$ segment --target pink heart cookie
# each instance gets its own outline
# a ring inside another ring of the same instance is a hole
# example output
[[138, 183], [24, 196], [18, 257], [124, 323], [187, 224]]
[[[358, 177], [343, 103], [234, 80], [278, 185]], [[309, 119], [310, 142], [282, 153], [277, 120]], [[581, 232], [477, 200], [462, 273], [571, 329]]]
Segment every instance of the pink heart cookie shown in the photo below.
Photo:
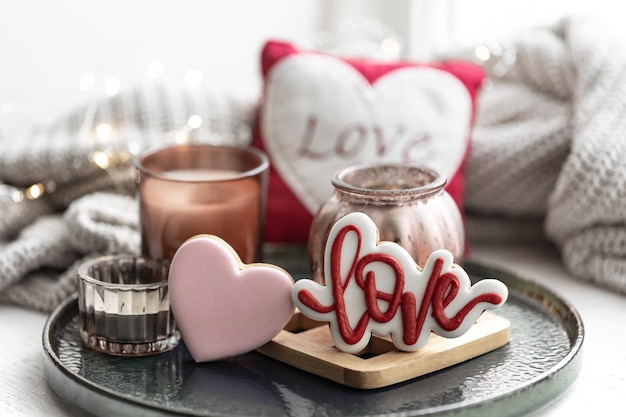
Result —
[[257, 348], [269, 341], [281, 331], [294, 312], [294, 305], [291, 298], [293, 279], [287, 272], [276, 266], [267, 264], [243, 264], [234, 250], [223, 239], [210, 235], [199, 235], [188, 240], [178, 249], [172, 260], [169, 275], [169, 286], [171, 307], [183, 340], [196, 362], [212, 361], [248, 352]]

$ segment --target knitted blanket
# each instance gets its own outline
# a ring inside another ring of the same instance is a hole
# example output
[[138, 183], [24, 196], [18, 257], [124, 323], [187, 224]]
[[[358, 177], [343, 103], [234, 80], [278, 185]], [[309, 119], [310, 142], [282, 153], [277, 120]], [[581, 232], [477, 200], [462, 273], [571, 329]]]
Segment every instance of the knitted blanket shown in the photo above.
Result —
[[[225, 89], [193, 89], [170, 84], [147, 84], [109, 98], [101, 98], [82, 106], [50, 126], [36, 126], [26, 137], [16, 138], [0, 137], [0, 302], [9, 302], [44, 311], [50, 311], [77, 289], [76, 267], [87, 259], [106, 254], [136, 254], [140, 247], [138, 205], [134, 197], [135, 189], [133, 166], [134, 155], [148, 148], [182, 140], [205, 143], [242, 145], [251, 143], [251, 131], [258, 99], [257, 94]], [[188, 122], [191, 116], [199, 117], [202, 124]]]
[[533, 30], [516, 40], [517, 60], [503, 77], [492, 77], [493, 87], [483, 92], [473, 137], [473, 146], [468, 165], [466, 206], [469, 212], [516, 219], [541, 219], [545, 236], [553, 241], [561, 251], [564, 264], [573, 276], [626, 294], [626, 43], [603, 29], [598, 23], [581, 18], [568, 18], [552, 28]]
[[[521, 231], [535, 230], [556, 244], [571, 275], [626, 294], [626, 136], [626, 47], [591, 21], [573, 18], [564, 20], [554, 27], [534, 29], [515, 40], [517, 59], [505, 75], [490, 74], [492, 87], [484, 90], [479, 101], [467, 172], [466, 206], [470, 239], [487, 235], [504, 224], [518, 223]], [[151, 86], [102, 101], [86, 123], [84, 109], [52, 126], [42, 127], [21, 140], [0, 137], [0, 302], [9, 302], [48, 312], [76, 289], [76, 267], [86, 259], [103, 254], [139, 252], [138, 213], [131, 165], [126, 151], [143, 149], [172, 140], [172, 132], [186, 131], [200, 141], [214, 143], [247, 143], [252, 125], [257, 101], [211, 92], [192, 92]], [[81, 135], [103, 123], [123, 130], [123, 141], [84, 141]], [[184, 130], [190, 114], [199, 114], [203, 121], [199, 130]], [[94, 156], [103, 151], [111, 164], [103, 167]], [[40, 197], [27, 194], [33, 184]], [[525, 235], [513, 233], [509, 238], [517, 239]]]

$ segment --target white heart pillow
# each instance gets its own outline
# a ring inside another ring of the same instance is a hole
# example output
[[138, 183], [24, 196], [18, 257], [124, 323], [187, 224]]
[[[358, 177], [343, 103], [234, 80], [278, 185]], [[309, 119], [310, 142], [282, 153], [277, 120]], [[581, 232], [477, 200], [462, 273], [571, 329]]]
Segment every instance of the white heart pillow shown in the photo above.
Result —
[[404, 62], [382, 63], [367, 61], [352, 61], [318, 53], [300, 51], [291, 44], [271, 41], [264, 47], [262, 59], [265, 82], [265, 93], [260, 115], [260, 131], [255, 143], [268, 152], [272, 165], [270, 179], [266, 241], [306, 241], [311, 218], [332, 193], [331, 177], [338, 169], [371, 161], [412, 162], [431, 167], [448, 177], [447, 190], [462, 209], [464, 163], [467, 155], [476, 95], [484, 76], [482, 70], [472, 63], [454, 62], [431, 65]]

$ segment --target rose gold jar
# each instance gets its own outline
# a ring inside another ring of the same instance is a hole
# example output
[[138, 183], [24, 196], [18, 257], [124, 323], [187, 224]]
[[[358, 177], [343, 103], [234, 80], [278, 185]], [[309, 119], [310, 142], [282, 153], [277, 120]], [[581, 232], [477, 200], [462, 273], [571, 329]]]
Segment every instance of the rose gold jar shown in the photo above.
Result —
[[446, 177], [430, 169], [415, 165], [382, 163], [354, 166], [338, 171], [332, 178], [334, 193], [320, 208], [313, 220], [310, 231], [308, 243], [309, 266], [314, 280], [324, 284], [324, 252], [326, 240], [332, 225], [339, 219], [349, 213], [357, 211], [362, 212], [370, 216], [379, 229], [379, 240], [396, 242], [406, 249], [413, 257], [418, 265], [423, 266], [431, 253], [437, 249], [447, 249], [454, 255], [457, 265], [463, 262], [465, 235], [464, 225], [461, 213], [453, 199], [444, 189]]

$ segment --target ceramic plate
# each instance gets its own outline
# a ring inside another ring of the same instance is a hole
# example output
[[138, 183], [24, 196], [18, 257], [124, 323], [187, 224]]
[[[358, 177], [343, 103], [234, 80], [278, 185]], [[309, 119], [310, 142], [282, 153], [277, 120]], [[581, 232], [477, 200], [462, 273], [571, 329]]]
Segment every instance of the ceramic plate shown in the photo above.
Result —
[[[122, 358], [103, 355], [83, 347], [78, 332], [78, 309], [76, 296], [66, 300], [49, 318], [44, 329], [45, 373], [49, 384], [61, 398], [96, 416], [329, 416], [452, 416], [461, 412], [466, 416], [498, 415], [502, 417], [528, 414], [552, 402], [570, 386], [580, 371], [582, 359], [580, 353], [584, 336], [584, 327], [578, 312], [568, 302], [538, 283], [496, 268], [468, 261], [464, 267], [474, 280], [489, 277], [500, 279], [510, 288], [509, 300], [497, 313], [511, 321], [510, 342], [499, 349], [450, 368], [396, 385], [374, 390], [360, 390], [344, 386], [299, 370], [254, 352], [220, 362], [195, 364], [183, 344], [165, 354], [140, 358]], [[288, 269], [296, 279], [304, 274], [298, 263], [276, 252], [273, 262]]]

